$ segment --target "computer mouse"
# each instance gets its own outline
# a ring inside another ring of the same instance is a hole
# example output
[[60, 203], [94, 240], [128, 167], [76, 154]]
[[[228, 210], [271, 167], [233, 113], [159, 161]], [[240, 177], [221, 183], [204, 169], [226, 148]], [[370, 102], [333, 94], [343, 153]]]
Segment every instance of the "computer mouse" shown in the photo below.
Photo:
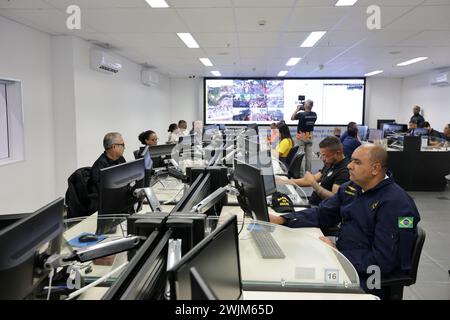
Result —
[[93, 242], [98, 241], [98, 236], [94, 234], [87, 234], [83, 235], [78, 238], [79, 242]]

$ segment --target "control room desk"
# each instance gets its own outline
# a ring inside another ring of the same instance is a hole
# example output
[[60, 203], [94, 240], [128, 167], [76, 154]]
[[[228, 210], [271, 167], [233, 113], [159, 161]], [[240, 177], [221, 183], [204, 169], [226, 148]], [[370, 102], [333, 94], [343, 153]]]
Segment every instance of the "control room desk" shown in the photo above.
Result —
[[432, 150], [416, 151], [401, 151], [388, 149], [388, 168], [393, 174], [394, 180], [403, 188], [407, 191], [443, 191], [446, 186], [445, 176], [450, 173], [450, 151], [444, 150], [436, 151]]

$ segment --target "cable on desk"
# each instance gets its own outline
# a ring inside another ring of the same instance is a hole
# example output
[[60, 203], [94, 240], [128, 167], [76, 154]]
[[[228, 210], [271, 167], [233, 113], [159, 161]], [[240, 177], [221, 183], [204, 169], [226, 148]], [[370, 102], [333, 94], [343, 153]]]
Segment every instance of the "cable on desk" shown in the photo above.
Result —
[[52, 287], [52, 282], [54, 274], [54, 268], [52, 268], [49, 274], [49, 285], [47, 297], [47, 300], [50, 300], [50, 298]]
[[67, 298], [66, 300], [71, 300], [76, 297], [80, 295], [89, 289], [95, 286], [100, 283], [101, 283], [105, 281], [114, 274], [123, 269], [128, 263], [129, 262], [126, 262], [121, 265], [115, 269], [95, 281], [84, 287], [76, 291], [71, 293]]
[[175, 200], [180, 193], [180, 192], [184, 190], [184, 187], [180, 188], [174, 197], [169, 200], [168, 200], [164, 202], [163, 201], [163, 205], [166, 205]]
[[241, 228], [238, 233], [238, 237], [242, 231], [245, 224], [245, 212], [243, 212], [243, 218]]

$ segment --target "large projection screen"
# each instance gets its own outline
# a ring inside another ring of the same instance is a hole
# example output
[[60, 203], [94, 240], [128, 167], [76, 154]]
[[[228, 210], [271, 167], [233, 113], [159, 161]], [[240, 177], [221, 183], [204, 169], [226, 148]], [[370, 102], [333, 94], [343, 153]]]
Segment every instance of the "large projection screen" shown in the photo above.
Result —
[[360, 124], [364, 124], [365, 78], [291, 78], [287, 79], [273, 78], [204, 78], [204, 121], [206, 125], [215, 124], [242, 125], [249, 123], [256, 123], [264, 125], [283, 120], [288, 124], [293, 125], [298, 123], [289, 119], [296, 108], [300, 96], [305, 96], [306, 100], [311, 99], [314, 103], [313, 111], [317, 113], [318, 118], [316, 125], [332, 126], [345, 125], [352, 121]]

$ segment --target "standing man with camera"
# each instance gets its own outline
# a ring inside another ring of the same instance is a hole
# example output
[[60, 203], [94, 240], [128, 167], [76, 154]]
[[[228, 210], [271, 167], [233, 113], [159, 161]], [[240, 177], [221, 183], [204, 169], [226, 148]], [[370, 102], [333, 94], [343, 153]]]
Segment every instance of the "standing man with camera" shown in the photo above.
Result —
[[317, 119], [317, 114], [311, 111], [313, 106], [313, 100], [306, 100], [305, 104], [299, 104], [296, 109], [291, 116], [291, 120], [298, 120], [297, 130], [297, 134], [296, 136], [298, 145], [304, 150], [305, 154], [305, 172], [307, 171], [311, 172], [312, 149], [314, 125]]

